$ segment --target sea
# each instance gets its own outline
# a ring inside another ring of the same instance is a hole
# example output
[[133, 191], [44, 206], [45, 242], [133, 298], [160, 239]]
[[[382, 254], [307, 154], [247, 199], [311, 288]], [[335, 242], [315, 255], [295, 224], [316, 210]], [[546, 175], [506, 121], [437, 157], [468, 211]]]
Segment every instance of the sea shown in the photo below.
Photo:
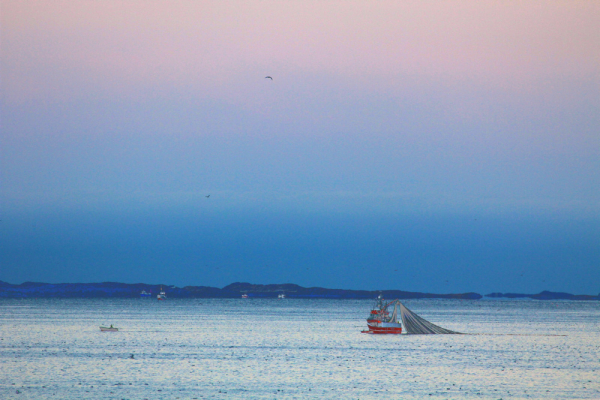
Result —
[[[361, 333], [366, 327], [366, 318], [374, 301], [360, 300], [296, 299], [172, 299], [157, 302], [155, 298], [123, 299], [4, 299], [0, 301], [0, 399], [600, 399], [600, 302], [594, 301], [478, 300], [404, 300], [404, 305], [434, 324], [466, 334], [458, 335], [372, 335]], [[119, 328], [119, 332], [101, 332], [99, 326], [111, 324]]]

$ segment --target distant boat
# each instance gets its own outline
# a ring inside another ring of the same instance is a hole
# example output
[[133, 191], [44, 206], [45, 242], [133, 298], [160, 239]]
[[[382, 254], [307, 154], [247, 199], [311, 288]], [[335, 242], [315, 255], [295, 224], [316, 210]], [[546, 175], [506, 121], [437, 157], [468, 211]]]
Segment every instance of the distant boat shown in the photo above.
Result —
[[117, 332], [118, 330], [118, 328], [114, 327], [111, 323], [110, 327], [108, 327], [100, 326], [100, 331], [105, 332]]
[[280, 299], [285, 299], [286, 297], [284, 296], [286, 295], [282, 293], [278, 295], [279, 300]]
[[157, 296], [157, 300], [166, 300], [166, 294], [163, 290], [161, 286], [161, 290], [160, 292]]
[[147, 293], [149, 292], [142, 291], [140, 294], [141, 297], [149, 297], [153, 294], [151, 292]]
[[248, 298], [248, 294], [242, 294], [241, 298], [243, 299], [247, 299]]

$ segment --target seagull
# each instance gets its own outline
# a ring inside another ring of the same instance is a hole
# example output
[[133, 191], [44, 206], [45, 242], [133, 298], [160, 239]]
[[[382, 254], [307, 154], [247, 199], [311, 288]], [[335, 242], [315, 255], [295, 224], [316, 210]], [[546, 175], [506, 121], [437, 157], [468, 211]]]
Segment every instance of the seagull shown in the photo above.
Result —
[[273, 80], [274, 79], [270, 76], [266, 76], [265, 79], [269, 79]]
[[209, 195], [204, 196], [207, 198], [211, 197], [210, 196], [210, 193]]

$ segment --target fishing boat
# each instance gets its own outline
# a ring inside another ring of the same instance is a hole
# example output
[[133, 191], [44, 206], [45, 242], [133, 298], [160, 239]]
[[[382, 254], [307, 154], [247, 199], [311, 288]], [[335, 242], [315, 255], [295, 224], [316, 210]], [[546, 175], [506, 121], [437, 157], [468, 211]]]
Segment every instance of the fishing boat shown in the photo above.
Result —
[[157, 300], [166, 300], [166, 294], [162, 288], [161, 286], [161, 290], [160, 292], [157, 296]]
[[149, 297], [153, 294], [151, 292], [147, 293], [149, 292], [142, 291], [140, 294], [141, 297]]
[[118, 328], [114, 327], [111, 323], [110, 327], [108, 327], [100, 326], [100, 331], [105, 332], [117, 332], [118, 330]]
[[[376, 302], [367, 319], [368, 331], [362, 331], [363, 333], [378, 334], [402, 334], [402, 325], [398, 318], [400, 313], [398, 311], [400, 304], [399, 300], [394, 300], [387, 303], [381, 295], [376, 300]], [[393, 312], [390, 314], [389, 310], [393, 305]]]
[[[434, 324], [426, 320], [410, 310], [397, 299], [387, 303], [380, 294], [376, 300], [376, 302], [367, 319], [368, 330], [361, 333], [379, 334], [460, 334], [460, 332], [453, 331]], [[391, 314], [389, 310], [393, 305], [393, 310]]]

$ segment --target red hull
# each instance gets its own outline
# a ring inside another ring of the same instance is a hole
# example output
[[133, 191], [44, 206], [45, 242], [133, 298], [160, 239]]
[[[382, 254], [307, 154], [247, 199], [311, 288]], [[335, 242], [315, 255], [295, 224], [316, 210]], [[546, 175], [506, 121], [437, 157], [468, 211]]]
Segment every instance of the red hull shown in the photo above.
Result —
[[401, 327], [397, 328], [379, 327], [375, 327], [369, 326], [369, 331], [362, 331], [363, 333], [378, 334], [400, 334], [402, 333], [402, 329]]

